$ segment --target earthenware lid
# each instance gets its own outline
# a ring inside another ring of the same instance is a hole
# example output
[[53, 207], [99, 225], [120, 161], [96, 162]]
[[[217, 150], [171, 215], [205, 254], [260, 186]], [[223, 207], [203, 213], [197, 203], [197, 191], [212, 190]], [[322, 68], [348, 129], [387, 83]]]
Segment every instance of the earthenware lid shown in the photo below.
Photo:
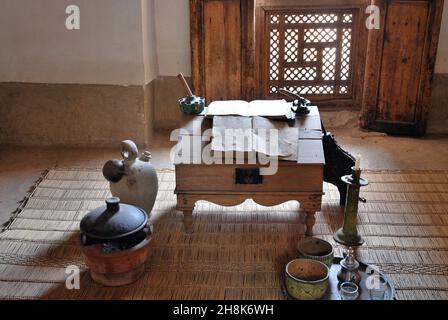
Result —
[[81, 232], [83, 235], [91, 238], [110, 241], [119, 239], [126, 237], [139, 231], [145, 227], [148, 221], [147, 214], [141, 209], [132, 205], [120, 203], [120, 199], [117, 197], [111, 197], [106, 200], [106, 204], [91, 211], [81, 220], [80, 227]]

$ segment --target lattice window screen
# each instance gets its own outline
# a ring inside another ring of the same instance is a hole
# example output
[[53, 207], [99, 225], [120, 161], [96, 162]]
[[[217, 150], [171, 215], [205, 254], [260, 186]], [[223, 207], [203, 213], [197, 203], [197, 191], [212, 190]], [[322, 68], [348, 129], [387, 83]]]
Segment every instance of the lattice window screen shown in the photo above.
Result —
[[268, 58], [268, 76], [263, 78], [267, 80], [268, 95], [275, 96], [281, 87], [303, 95], [310, 96], [310, 95], [334, 98], [336, 96], [350, 98], [352, 94], [352, 71], [353, 25], [355, 19], [356, 11], [350, 9], [322, 10], [310, 12], [298, 9], [291, 9], [286, 12], [272, 10], [267, 12], [268, 33], [269, 37], [268, 42], [269, 51]]

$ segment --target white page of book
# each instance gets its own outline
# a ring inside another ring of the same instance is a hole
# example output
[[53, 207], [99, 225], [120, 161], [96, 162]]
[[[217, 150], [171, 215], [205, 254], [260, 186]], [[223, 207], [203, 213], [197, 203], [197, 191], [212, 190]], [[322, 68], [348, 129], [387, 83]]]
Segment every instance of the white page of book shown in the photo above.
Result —
[[[285, 121], [276, 121], [261, 117], [254, 117], [252, 123], [254, 131], [255, 139], [254, 143], [256, 151], [271, 156], [276, 156], [284, 158], [286, 160], [297, 161], [297, 150], [299, 135], [299, 131], [297, 127], [290, 127]], [[270, 144], [272, 139], [276, 139], [272, 141], [275, 149], [272, 149]], [[273, 129], [273, 133], [269, 131]]]
[[[299, 133], [298, 127], [290, 127], [285, 121], [276, 121], [261, 117], [220, 116], [214, 116], [213, 122], [211, 150], [221, 152], [257, 152], [262, 153], [268, 156], [276, 156], [282, 158], [280, 160], [297, 161], [297, 156]], [[271, 148], [271, 139], [273, 139], [274, 148]], [[269, 131], [273, 129], [275, 133]]]
[[226, 100], [224, 101], [215, 101], [210, 104], [207, 109], [207, 115], [217, 116], [222, 115], [233, 115], [248, 116], [248, 110], [249, 104], [247, 101], [237, 100]]
[[279, 100], [256, 100], [249, 102], [241, 100], [234, 100], [214, 101], [208, 106], [206, 115], [211, 116], [229, 115], [252, 116], [280, 117], [284, 117], [290, 113], [291, 107], [292, 106], [283, 99]]
[[254, 151], [253, 146], [252, 118], [248, 117], [234, 116], [216, 116], [213, 118], [212, 143], [211, 147], [213, 151], [225, 151], [250, 152]]
[[271, 116], [276, 117], [285, 116], [290, 109], [291, 108], [287, 101], [283, 99], [279, 100], [255, 100], [250, 102], [248, 106], [248, 112], [249, 116]]

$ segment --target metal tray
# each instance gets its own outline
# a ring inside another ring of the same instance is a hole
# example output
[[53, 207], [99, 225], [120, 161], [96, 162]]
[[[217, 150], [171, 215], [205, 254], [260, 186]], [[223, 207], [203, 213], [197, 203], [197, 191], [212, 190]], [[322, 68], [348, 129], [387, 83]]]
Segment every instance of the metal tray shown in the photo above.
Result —
[[[341, 268], [340, 261], [344, 258], [340, 257], [334, 257], [333, 264], [330, 269], [329, 283], [329, 287], [325, 295], [321, 300], [341, 300], [339, 292], [339, 282], [337, 278], [337, 274]], [[359, 293], [357, 300], [370, 300], [370, 294], [369, 290], [365, 286], [366, 279], [370, 275], [366, 273], [367, 265], [359, 261], [360, 265], [359, 268], [362, 276], [360, 284]], [[379, 273], [386, 278], [388, 284], [388, 288], [386, 292], [384, 300], [395, 300], [395, 289], [392, 282], [388, 276], [382, 273]], [[290, 296], [286, 289], [285, 282], [285, 276], [283, 271], [281, 280], [282, 284], [282, 291], [286, 298], [290, 300], [296, 300], [291, 296]]]

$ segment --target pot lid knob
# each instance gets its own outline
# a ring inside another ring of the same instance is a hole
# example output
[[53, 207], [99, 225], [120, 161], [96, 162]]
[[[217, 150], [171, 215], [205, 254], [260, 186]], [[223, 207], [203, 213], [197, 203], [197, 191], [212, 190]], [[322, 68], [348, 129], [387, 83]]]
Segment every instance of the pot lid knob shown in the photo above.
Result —
[[113, 211], [115, 212], [119, 210], [120, 198], [116, 197], [110, 197], [106, 199], [106, 204], [107, 208], [109, 211]]

